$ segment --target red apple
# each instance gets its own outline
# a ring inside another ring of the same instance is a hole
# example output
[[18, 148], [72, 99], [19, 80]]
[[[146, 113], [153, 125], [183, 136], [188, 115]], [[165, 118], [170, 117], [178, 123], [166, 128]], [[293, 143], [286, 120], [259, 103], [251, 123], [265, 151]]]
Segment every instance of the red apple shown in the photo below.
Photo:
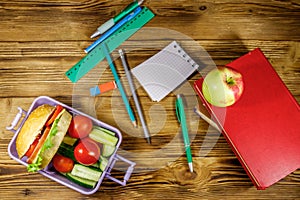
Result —
[[244, 83], [241, 74], [235, 70], [227, 67], [217, 67], [209, 72], [205, 77], [202, 86], [202, 92], [206, 100], [211, 104], [215, 106], [222, 107], [226, 107], [234, 104], [241, 96], [244, 90]]

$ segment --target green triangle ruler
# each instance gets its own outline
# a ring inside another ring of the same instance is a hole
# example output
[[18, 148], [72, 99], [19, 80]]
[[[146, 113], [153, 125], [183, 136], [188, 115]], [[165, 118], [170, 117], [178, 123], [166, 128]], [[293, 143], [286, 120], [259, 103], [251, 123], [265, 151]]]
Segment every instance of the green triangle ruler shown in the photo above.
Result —
[[[109, 53], [110, 53], [114, 50], [141, 28], [155, 16], [147, 7], [143, 7], [142, 11], [135, 17], [131, 20], [126, 23], [122, 26], [109, 37], [102, 42], [105, 42], [107, 46]], [[64, 74], [74, 83], [76, 82], [86, 74], [93, 68], [101, 61], [105, 58], [105, 56], [102, 50], [101, 43], [90, 52], [76, 64]]]

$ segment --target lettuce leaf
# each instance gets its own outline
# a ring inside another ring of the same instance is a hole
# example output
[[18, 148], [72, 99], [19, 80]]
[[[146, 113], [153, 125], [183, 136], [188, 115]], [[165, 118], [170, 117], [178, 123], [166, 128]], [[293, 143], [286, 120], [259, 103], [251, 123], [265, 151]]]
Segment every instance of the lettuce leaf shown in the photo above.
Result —
[[39, 166], [42, 164], [42, 158], [39, 154], [38, 157], [35, 163], [29, 164], [27, 167], [27, 171], [30, 172], [35, 172], [41, 169], [40, 168]]

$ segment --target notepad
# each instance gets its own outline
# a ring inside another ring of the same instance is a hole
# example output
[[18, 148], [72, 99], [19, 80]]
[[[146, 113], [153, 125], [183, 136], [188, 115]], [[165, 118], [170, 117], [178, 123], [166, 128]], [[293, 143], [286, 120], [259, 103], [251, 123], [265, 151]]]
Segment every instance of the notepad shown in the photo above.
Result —
[[256, 49], [228, 64], [227, 66], [239, 71], [243, 77], [245, 89], [241, 97], [236, 103], [231, 106], [227, 107], [225, 113], [223, 108], [213, 106], [206, 101], [202, 93], [202, 88], [203, 78], [196, 81], [194, 85], [195, 89], [208, 110], [214, 117], [222, 130], [223, 134], [243, 166], [245, 170], [255, 185], [259, 189], [265, 189], [299, 168], [300, 166], [300, 130], [299, 126], [300, 118], [300, 108], [297, 102], [266, 58], [260, 49]]
[[144, 62], [132, 69], [131, 71], [153, 101], [159, 102], [171, 92], [183, 83], [191, 74], [197, 70], [199, 66], [186, 52], [176, 41], [173, 41], [163, 49], [159, 52]]

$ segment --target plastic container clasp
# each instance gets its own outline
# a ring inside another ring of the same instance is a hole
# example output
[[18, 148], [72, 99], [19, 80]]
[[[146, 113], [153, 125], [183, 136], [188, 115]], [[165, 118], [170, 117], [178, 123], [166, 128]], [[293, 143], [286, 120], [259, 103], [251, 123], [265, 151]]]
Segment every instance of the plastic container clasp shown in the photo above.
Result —
[[[15, 117], [10, 126], [7, 126], [6, 129], [15, 133], [16, 133], [17, 129], [14, 129], [18, 124], [24, 113], [25, 117], [26, 116], [27, 112], [22, 109], [23, 108], [18, 107], [19, 112], [17, 113]], [[25, 119], [24, 117], [23, 120]], [[23, 121], [22, 122], [23, 124]]]
[[[116, 153], [115, 157], [114, 157], [109, 169], [107, 171], [106, 177], [115, 182], [121, 184], [119, 185], [125, 186], [131, 175], [134, 169], [134, 166], [137, 164], [133, 162], [117, 154]], [[122, 181], [115, 178], [110, 175], [110, 173], [115, 164], [118, 160], [122, 161], [129, 164], [129, 166], [126, 171], [126, 172]]]

